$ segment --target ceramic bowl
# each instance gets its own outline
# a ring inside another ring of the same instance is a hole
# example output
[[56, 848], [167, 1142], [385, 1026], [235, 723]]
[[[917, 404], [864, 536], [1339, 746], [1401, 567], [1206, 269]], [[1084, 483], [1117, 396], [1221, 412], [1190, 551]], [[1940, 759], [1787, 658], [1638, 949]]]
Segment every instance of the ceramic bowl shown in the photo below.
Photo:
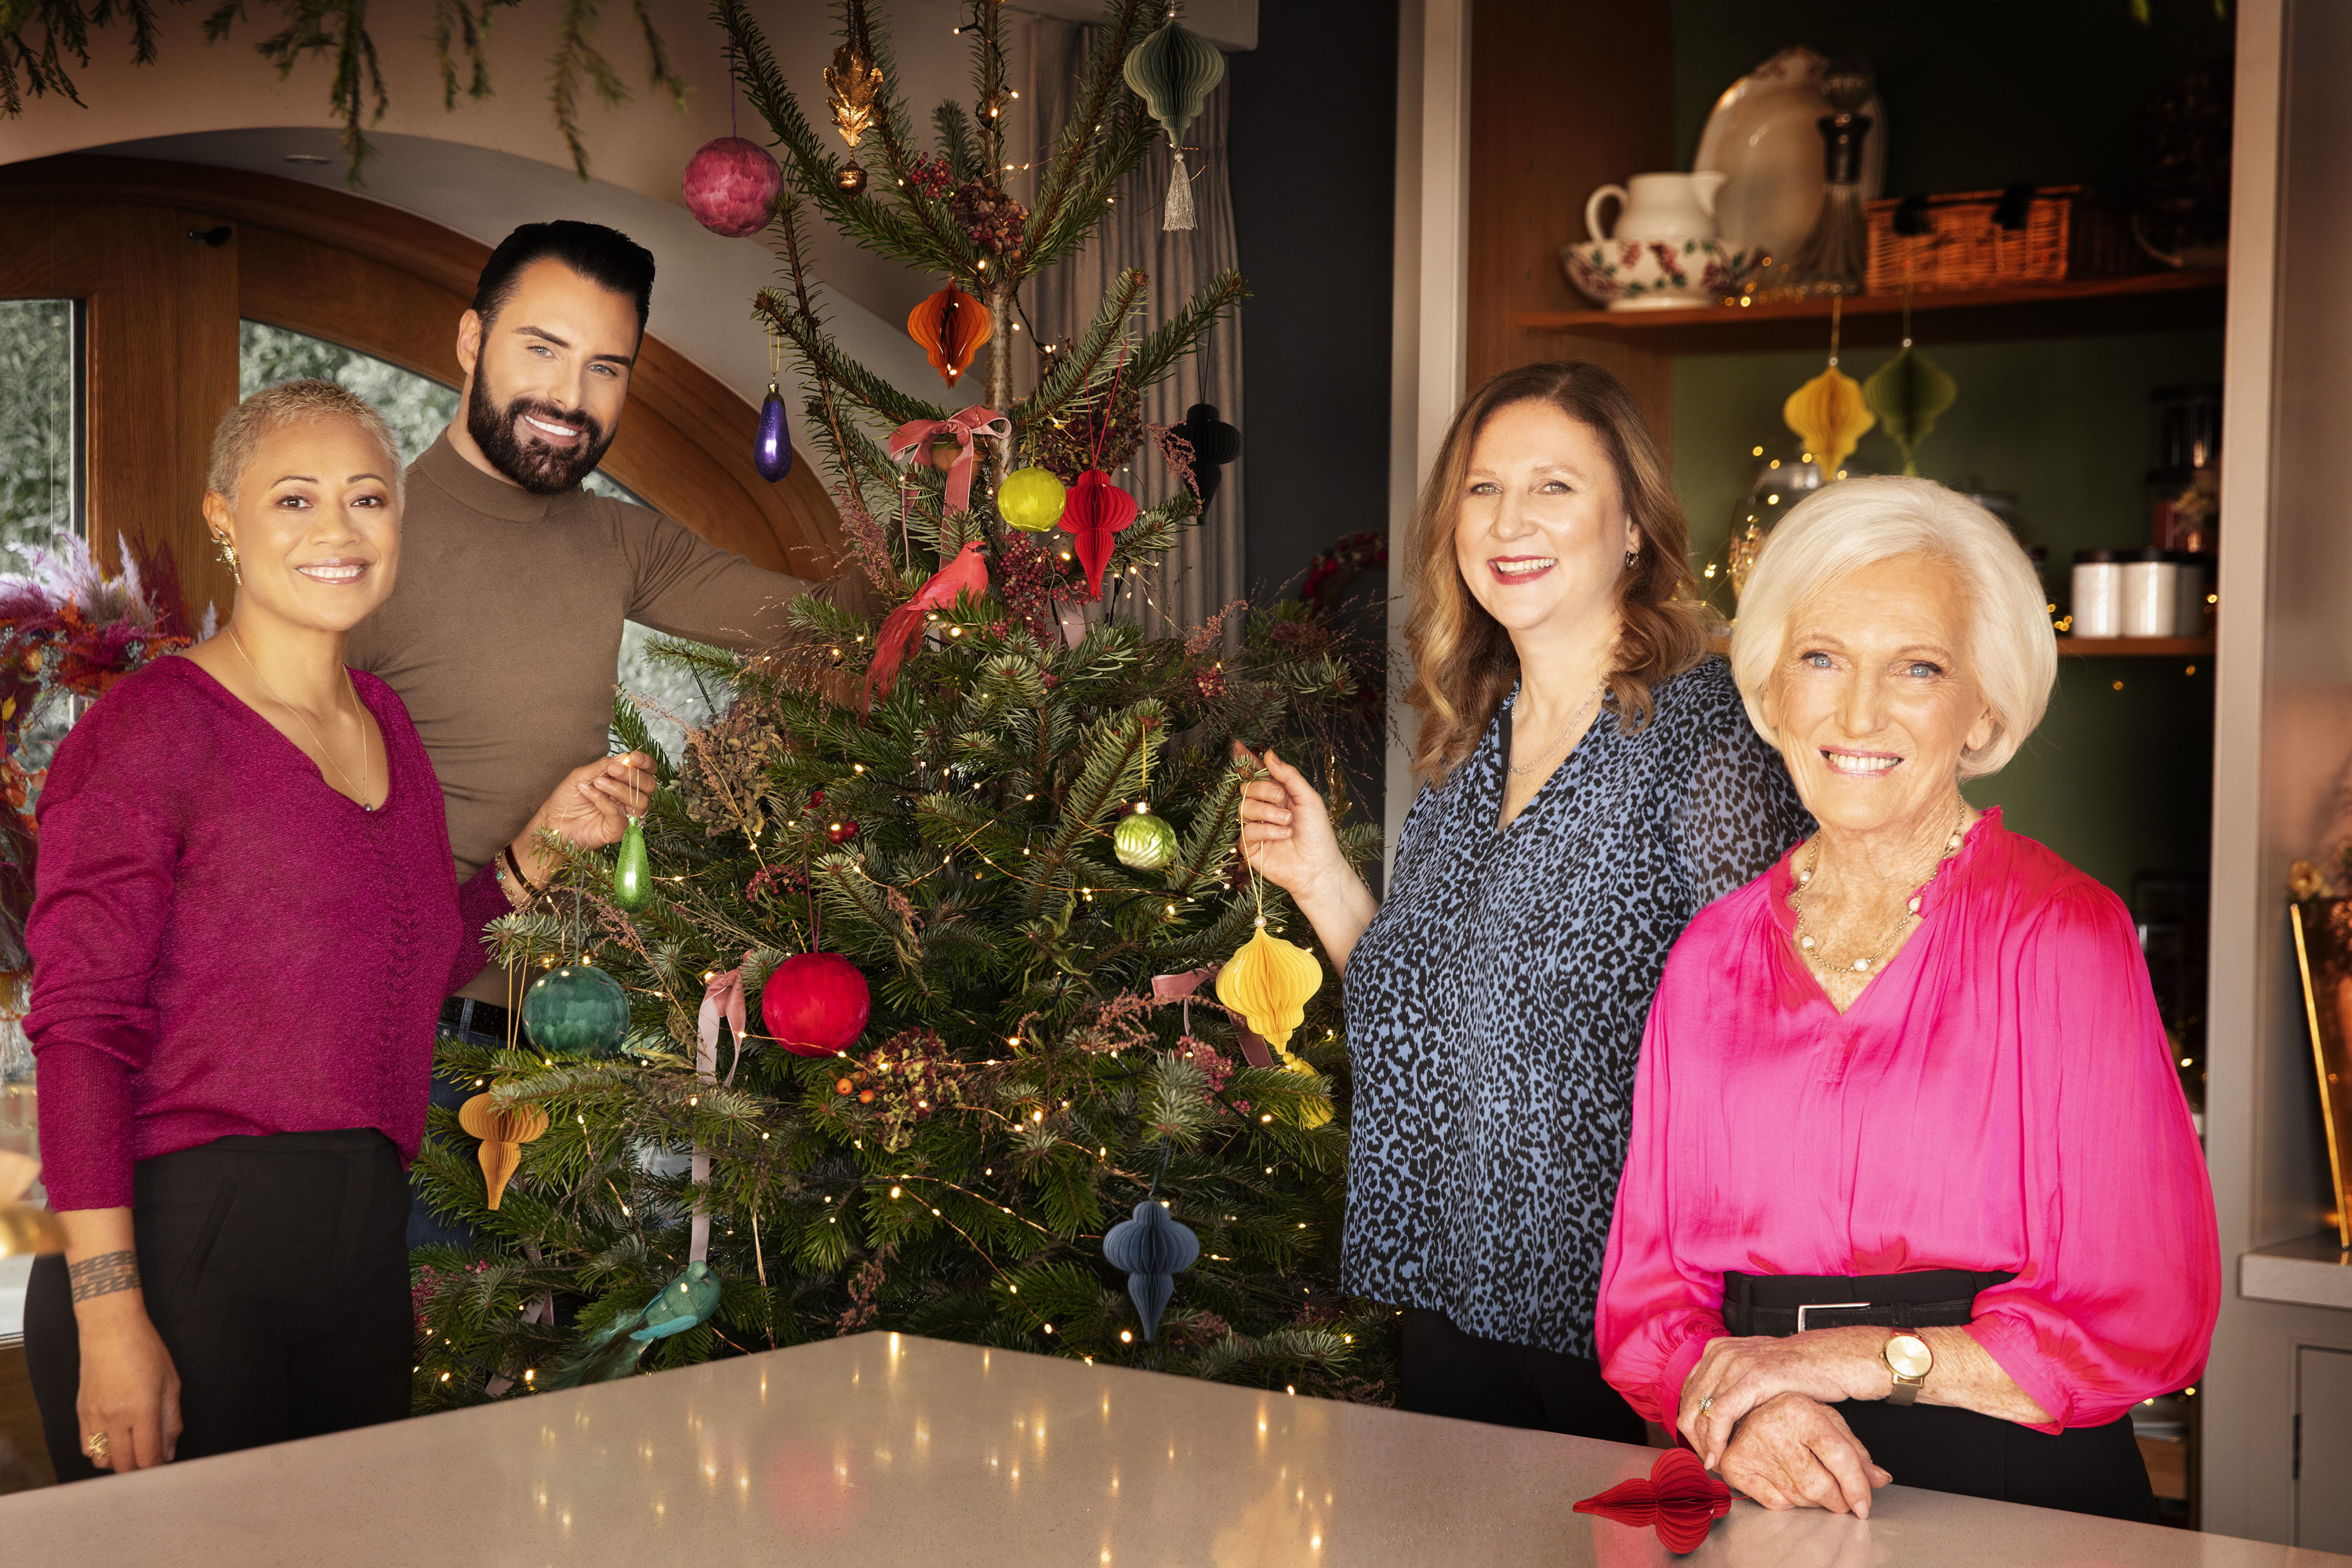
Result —
[[1726, 239], [1614, 240], [1570, 244], [1559, 252], [1569, 280], [1592, 301], [1612, 310], [1685, 308], [1710, 305], [1737, 290], [1761, 256], [1754, 247]]

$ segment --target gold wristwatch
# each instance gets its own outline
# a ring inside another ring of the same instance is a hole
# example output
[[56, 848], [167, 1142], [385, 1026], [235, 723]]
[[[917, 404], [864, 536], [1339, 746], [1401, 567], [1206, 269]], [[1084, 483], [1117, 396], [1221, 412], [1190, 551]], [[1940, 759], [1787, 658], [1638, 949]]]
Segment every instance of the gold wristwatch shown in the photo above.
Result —
[[1916, 1401], [1934, 1363], [1932, 1351], [1923, 1340], [1909, 1332], [1896, 1332], [1885, 1343], [1881, 1354], [1892, 1375], [1893, 1386], [1886, 1399], [1889, 1404], [1906, 1407]]

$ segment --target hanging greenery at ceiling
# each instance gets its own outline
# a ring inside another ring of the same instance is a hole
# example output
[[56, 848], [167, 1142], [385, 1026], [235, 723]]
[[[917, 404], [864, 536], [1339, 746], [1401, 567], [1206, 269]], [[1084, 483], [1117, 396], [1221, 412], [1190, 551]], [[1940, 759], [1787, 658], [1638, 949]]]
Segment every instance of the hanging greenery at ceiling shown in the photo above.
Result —
[[[274, 14], [279, 25], [254, 45], [285, 79], [311, 56], [323, 57], [330, 67], [329, 99], [348, 161], [347, 184], [356, 186], [373, 148], [363, 127], [382, 123], [391, 103], [368, 19], [368, 0], [217, 0], [203, 22], [208, 44], [227, 38], [249, 8]], [[86, 109], [71, 71], [89, 68], [93, 35], [127, 30], [133, 65], [152, 65], [158, 56], [156, 0], [0, 0], [0, 116], [19, 118], [27, 100], [54, 94]], [[616, 107], [631, 99], [630, 91], [597, 44], [600, 0], [551, 0], [557, 26], [548, 88], [551, 113], [582, 179], [588, 177], [588, 155], [579, 130], [579, 111], [584, 93]], [[478, 101], [494, 91], [483, 47], [497, 11], [520, 8], [524, 0], [431, 0], [431, 32], [445, 110], [455, 110], [461, 95]], [[646, 0], [629, 0], [629, 10], [646, 50], [648, 82], [684, 110], [687, 84], [673, 69]]]

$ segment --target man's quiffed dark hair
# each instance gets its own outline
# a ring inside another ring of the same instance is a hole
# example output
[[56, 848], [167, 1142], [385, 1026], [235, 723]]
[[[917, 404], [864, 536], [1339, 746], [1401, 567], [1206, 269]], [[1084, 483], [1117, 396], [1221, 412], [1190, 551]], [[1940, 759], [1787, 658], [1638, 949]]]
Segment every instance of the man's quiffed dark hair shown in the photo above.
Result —
[[511, 293], [522, 269], [542, 258], [553, 258], [606, 289], [630, 297], [635, 303], [641, 335], [648, 317], [656, 267], [654, 255], [624, 234], [604, 226], [568, 219], [520, 226], [498, 245], [480, 275], [472, 307], [487, 325]]

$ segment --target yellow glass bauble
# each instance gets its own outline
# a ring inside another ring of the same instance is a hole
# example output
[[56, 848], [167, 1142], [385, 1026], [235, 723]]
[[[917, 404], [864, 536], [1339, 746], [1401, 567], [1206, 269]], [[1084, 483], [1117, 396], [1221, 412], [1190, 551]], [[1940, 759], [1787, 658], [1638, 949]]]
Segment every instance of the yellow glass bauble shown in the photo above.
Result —
[[1048, 531], [1056, 526], [1064, 511], [1067, 489], [1051, 470], [1034, 466], [1014, 471], [1004, 479], [996, 496], [999, 513], [1006, 524], [1017, 530], [1034, 533]]
[[1279, 1051], [1303, 1022], [1305, 1004], [1318, 991], [1323, 979], [1319, 963], [1310, 952], [1268, 934], [1262, 918], [1254, 935], [1223, 967], [1216, 983], [1217, 996], [1225, 1005], [1242, 1015], [1248, 1027]]

